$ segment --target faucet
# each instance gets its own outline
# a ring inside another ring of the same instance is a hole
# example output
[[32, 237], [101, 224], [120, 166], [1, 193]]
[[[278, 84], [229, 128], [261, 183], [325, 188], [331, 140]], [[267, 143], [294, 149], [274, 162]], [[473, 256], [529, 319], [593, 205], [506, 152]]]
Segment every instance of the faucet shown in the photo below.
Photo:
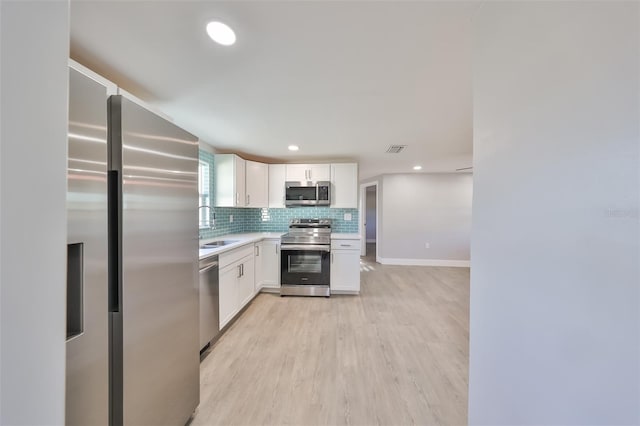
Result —
[[209, 229], [216, 229], [215, 224], [215, 213], [211, 207], [207, 205], [202, 205], [198, 207], [198, 210], [202, 208], [207, 208], [210, 210], [209, 223]]

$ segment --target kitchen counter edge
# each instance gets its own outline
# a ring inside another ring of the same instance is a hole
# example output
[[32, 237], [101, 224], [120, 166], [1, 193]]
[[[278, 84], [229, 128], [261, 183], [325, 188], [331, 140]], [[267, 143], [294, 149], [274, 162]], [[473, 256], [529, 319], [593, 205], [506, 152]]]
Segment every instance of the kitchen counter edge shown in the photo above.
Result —
[[250, 244], [264, 240], [279, 240], [284, 233], [285, 232], [259, 232], [255, 233], [229, 234], [211, 238], [199, 240], [199, 246], [210, 242], [222, 240], [236, 240], [238, 241], [221, 247], [209, 249], [199, 249], [199, 259], [203, 259], [215, 255], [219, 255], [228, 251]]

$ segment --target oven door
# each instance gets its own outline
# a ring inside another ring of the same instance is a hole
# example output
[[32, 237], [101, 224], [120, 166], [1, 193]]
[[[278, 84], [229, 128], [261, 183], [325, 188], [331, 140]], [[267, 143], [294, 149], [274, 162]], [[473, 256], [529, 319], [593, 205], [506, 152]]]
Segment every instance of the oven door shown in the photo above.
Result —
[[316, 245], [285, 245], [281, 245], [281, 285], [288, 285], [317, 286], [329, 286], [330, 280], [330, 246]]

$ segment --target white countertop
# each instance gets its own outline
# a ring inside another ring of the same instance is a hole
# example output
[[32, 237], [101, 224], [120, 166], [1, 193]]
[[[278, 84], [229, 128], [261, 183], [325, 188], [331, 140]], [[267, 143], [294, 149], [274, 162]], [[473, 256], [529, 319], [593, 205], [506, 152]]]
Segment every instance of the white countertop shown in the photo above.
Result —
[[232, 240], [236, 242], [224, 246], [210, 249], [199, 249], [199, 258], [202, 259], [213, 255], [217, 255], [242, 246], [248, 244], [267, 239], [274, 240], [279, 240], [284, 233], [285, 232], [258, 232], [252, 233], [229, 234], [207, 239], [199, 240], [199, 246], [210, 242], [222, 240]]
[[[199, 258], [203, 259], [209, 256], [216, 255], [241, 247], [247, 244], [254, 243], [265, 239], [272, 240], [280, 240], [281, 236], [286, 232], [258, 232], [254, 233], [249, 233], [229, 234], [207, 239], [199, 240], [199, 246], [210, 242], [222, 240], [231, 240], [236, 242], [224, 246], [208, 249], [199, 249]], [[360, 235], [356, 233], [332, 233], [330, 238], [335, 239], [360, 240]]]
[[331, 233], [331, 239], [343, 239], [356, 240], [360, 240], [360, 234], [356, 233]]

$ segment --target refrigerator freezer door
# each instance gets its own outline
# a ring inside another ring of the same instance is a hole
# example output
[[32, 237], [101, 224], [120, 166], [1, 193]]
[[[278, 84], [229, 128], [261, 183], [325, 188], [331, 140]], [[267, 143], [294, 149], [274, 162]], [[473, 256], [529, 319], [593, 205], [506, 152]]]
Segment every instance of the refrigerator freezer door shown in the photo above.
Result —
[[69, 116], [67, 208], [68, 222], [68, 288], [66, 362], [66, 425], [107, 425], [109, 421], [108, 323], [107, 284], [107, 87], [70, 67], [69, 72]]
[[197, 182], [198, 178], [198, 143], [195, 137], [162, 118], [121, 96], [111, 96], [109, 100], [110, 152], [110, 169], [118, 172], [120, 179], [119, 193], [120, 277], [117, 300], [112, 309], [113, 324], [114, 374], [121, 368], [121, 385], [115, 379], [114, 384], [122, 387], [122, 396], [112, 402], [123, 405], [113, 407], [114, 423], [128, 425], [184, 425], [199, 404], [199, 355]]

